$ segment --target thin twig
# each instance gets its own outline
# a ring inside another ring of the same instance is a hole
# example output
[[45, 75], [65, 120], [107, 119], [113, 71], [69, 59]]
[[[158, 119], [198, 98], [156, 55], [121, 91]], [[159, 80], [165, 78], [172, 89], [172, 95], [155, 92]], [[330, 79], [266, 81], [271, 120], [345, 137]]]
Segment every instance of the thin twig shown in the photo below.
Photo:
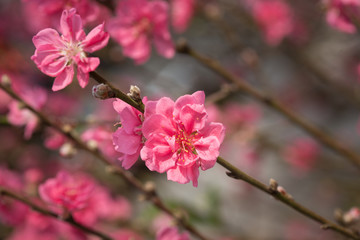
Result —
[[23, 203], [28, 206], [35, 211], [47, 216], [66, 222], [73, 226], [78, 228], [87, 233], [100, 237], [102, 239], [106, 240], [110, 240], [114, 239], [104, 233], [101, 232], [86, 226], [82, 224], [77, 222], [73, 219], [71, 215], [69, 215], [69, 217], [64, 218], [57, 214], [32, 202], [29, 198], [21, 195], [5, 188], [4, 187], [0, 187], [0, 197], [5, 196], [14, 199]]
[[353, 231], [349, 229], [343, 227], [333, 222], [328, 220], [303, 206], [291, 198], [278, 192], [279, 191], [273, 191], [266, 185], [248, 175], [237, 168], [219, 156], [216, 162], [231, 172], [227, 175], [229, 175], [233, 178], [242, 180], [246, 182], [264, 192], [272, 196], [278, 200], [304, 215], [326, 227], [325, 229], [330, 229], [335, 231], [345, 236], [349, 237], [353, 239], [360, 239], [360, 235]]
[[333, 150], [347, 159], [360, 169], [360, 156], [356, 153], [346, 147], [334, 138], [322, 131], [293, 112], [288, 109], [278, 101], [264, 94], [245, 82], [244, 80], [234, 75], [229, 72], [216, 61], [210, 58], [204, 56], [197, 52], [188, 45], [185, 40], [181, 40], [177, 45], [177, 51], [180, 53], [186, 54], [192, 57], [216, 73], [222, 76], [230, 82], [235, 84], [240, 90], [253, 98], [258, 101], [270, 107], [280, 113], [287, 118], [292, 122], [303, 129], [315, 138], [326, 146]]
[[[178, 223], [195, 236], [203, 240], [207, 240], [208, 238], [204, 236], [194, 227], [186, 221], [181, 216], [177, 216], [174, 212], [165, 205], [162, 200], [158, 195], [154, 188], [148, 188], [139, 181], [131, 172], [123, 170], [122, 168], [114, 164], [99, 151], [95, 149], [89, 147], [78, 137], [71, 131], [69, 131], [65, 128], [62, 128], [60, 125], [56, 124], [49, 119], [42, 113], [33, 108], [15, 93], [7, 86], [0, 84], [0, 88], [6, 92], [12, 97], [23, 104], [26, 108], [33, 112], [45, 125], [52, 127], [59, 132], [66, 136], [72, 141], [80, 148], [96, 157], [106, 164], [109, 171], [114, 174], [119, 176], [129, 184], [133, 186], [137, 189], [144, 194], [146, 199], [151, 202], [159, 209], [166, 213], [170, 216]], [[121, 92], [119, 96], [123, 97], [125, 102], [131, 102], [133, 106], [140, 110], [142, 109], [139, 104], [134, 101], [125, 94]], [[109, 85], [115, 91], [120, 92], [119, 90], [113, 87], [104, 79], [97, 74], [93, 72], [92, 77], [96, 77], [98, 82], [104, 83]]]

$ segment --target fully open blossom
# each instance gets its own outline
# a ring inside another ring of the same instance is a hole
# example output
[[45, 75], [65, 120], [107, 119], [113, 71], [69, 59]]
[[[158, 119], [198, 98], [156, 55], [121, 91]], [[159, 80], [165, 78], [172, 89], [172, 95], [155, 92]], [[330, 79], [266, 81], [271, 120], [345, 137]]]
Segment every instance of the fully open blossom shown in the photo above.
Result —
[[65, 171], [60, 171], [55, 178], [49, 179], [44, 183], [39, 186], [39, 193], [41, 198], [46, 202], [53, 205], [65, 210], [70, 211], [74, 211], [79, 210], [85, 208], [87, 204], [89, 199], [93, 193], [95, 185], [93, 181], [88, 177], [84, 175], [80, 174], [76, 175], [72, 175]]
[[283, 39], [291, 34], [293, 30], [294, 26], [294, 22], [293, 13], [288, 5], [284, 2], [280, 0], [259, 0], [261, 1], [256, 1], [252, 7], [252, 13], [256, 22], [260, 27], [265, 37], [266, 42], [271, 45], [276, 45], [280, 43]]
[[195, 0], [172, 0], [171, 2], [172, 24], [175, 30], [180, 33], [185, 31], [188, 26], [191, 19], [194, 13], [195, 4]]
[[167, 179], [181, 183], [187, 183], [191, 180], [196, 187], [199, 173], [199, 166], [203, 171], [213, 167], [219, 154], [219, 149], [224, 137], [224, 128], [221, 123], [209, 122], [207, 119], [207, 113], [204, 106], [205, 94], [201, 90], [191, 95], [186, 95], [181, 97], [175, 102], [168, 98], [164, 97], [157, 101], [148, 101], [145, 105], [145, 118], [142, 129], [143, 135], [147, 139], [144, 146], [141, 151], [141, 157], [145, 162], [147, 167], [152, 171], [167, 172]]
[[87, 57], [86, 52], [91, 53], [100, 49], [107, 45], [109, 37], [108, 33], [104, 32], [104, 24], [101, 24], [96, 27], [86, 36], [82, 26], [82, 21], [75, 9], [63, 10], [60, 22], [61, 36], [59, 34], [56, 30], [49, 28], [40, 31], [37, 35], [33, 37], [33, 42], [36, 48], [34, 55], [31, 58], [42, 72], [52, 77], [56, 77], [52, 89], [55, 91], [63, 89], [72, 82], [75, 70], [77, 73], [77, 78], [81, 87], [85, 87], [88, 83], [89, 79], [89, 72], [94, 71], [100, 63], [99, 58], [93, 57]]
[[110, 34], [123, 48], [123, 54], [133, 59], [137, 64], [141, 64], [145, 62], [149, 59], [151, 52], [151, 41], [154, 41], [154, 44], [159, 54], [167, 58], [173, 58], [175, 51], [168, 28], [168, 2], [161, 0], [156, 0], [152, 1], [144, 0], [124, 0], [119, 2], [116, 11], [116, 17], [109, 21], [108, 28]]
[[[9, 107], [9, 112], [7, 116], [9, 122], [16, 126], [25, 126], [24, 136], [26, 140], [27, 139], [31, 138], [32, 135], [37, 126], [39, 121], [37, 116], [30, 110], [26, 108], [20, 103], [14, 100], [15, 101], [10, 102]], [[45, 90], [41, 88], [37, 87], [31, 87], [27, 86], [17, 90], [16, 92], [24, 99], [24, 101], [36, 110], [41, 110], [44, 106], [47, 100], [47, 94]]]
[[117, 129], [113, 136], [113, 142], [116, 151], [122, 153], [118, 160], [122, 161], [122, 165], [125, 169], [129, 169], [136, 162], [139, 157], [141, 148], [143, 147], [141, 130], [142, 120], [143, 114], [139, 111], [132, 107], [126, 103], [118, 99], [113, 104], [114, 109], [119, 113], [121, 123], [121, 127]]
[[326, 19], [329, 25], [341, 31], [348, 33], [356, 33], [356, 26], [353, 21], [360, 21], [360, 16], [359, 18], [360, 10], [360, 0], [324, 0], [325, 6], [326, 4], [327, 10]]

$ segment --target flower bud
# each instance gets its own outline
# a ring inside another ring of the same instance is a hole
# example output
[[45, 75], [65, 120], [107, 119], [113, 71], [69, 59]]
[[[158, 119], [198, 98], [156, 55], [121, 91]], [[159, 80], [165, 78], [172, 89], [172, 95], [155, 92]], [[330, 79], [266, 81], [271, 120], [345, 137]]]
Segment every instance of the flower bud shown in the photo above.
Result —
[[104, 84], [101, 84], [93, 86], [92, 91], [92, 95], [96, 98], [102, 99], [102, 100], [115, 97], [115, 93], [114, 92], [108, 85]]
[[130, 91], [127, 95], [135, 101], [138, 102], [142, 101], [141, 100], [141, 92], [140, 88], [134, 85], [131, 85], [130, 87]]

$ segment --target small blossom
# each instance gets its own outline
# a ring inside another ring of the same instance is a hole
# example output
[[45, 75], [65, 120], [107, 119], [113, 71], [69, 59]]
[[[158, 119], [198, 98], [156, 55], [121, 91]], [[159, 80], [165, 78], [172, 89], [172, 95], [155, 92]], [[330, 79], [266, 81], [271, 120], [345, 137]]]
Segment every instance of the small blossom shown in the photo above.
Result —
[[329, 25], [341, 31], [348, 33], [356, 33], [356, 25], [352, 22], [360, 20], [359, 16], [360, 12], [360, 0], [324, 0], [325, 6], [326, 4], [327, 10], [326, 19]]
[[89, 177], [80, 174], [76, 175], [71, 175], [65, 171], [60, 171], [55, 178], [49, 179], [44, 183], [39, 186], [39, 193], [41, 198], [46, 202], [71, 212], [77, 210], [85, 208], [89, 199], [94, 191], [94, 183]]
[[145, 62], [149, 59], [151, 52], [151, 41], [152, 39], [159, 54], [167, 58], [173, 58], [175, 51], [168, 28], [168, 2], [161, 0], [156, 0], [152, 1], [144, 0], [124, 0], [119, 2], [116, 10], [117, 16], [109, 21], [108, 28], [110, 34], [123, 48], [123, 54], [133, 59], [137, 64], [141, 64]]
[[142, 119], [143, 116], [141, 112], [132, 107], [126, 103], [118, 99], [113, 104], [113, 106], [116, 111], [120, 115], [121, 127], [117, 129], [113, 136], [113, 143], [117, 152], [121, 153], [119, 159], [122, 163], [122, 165], [126, 170], [133, 166], [139, 157], [141, 149], [143, 145], [142, 140], [142, 135], [141, 131]]
[[284, 157], [287, 162], [291, 164], [294, 168], [295, 169], [305, 172], [309, 171], [314, 165], [315, 162], [319, 154], [319, 147], [317, 143], [310, 139], [306, 138], [299, 138], [289, 144], [284, 150]]
[[262, 30], [265, 37], [267, 43], [271, 45], [276, 45], [280, 43], [283, 39], [291, 34], [293, 30], [294, 24], [293, 13], [288, 5], [284, 2], [280, 0], [274, 0], [268, 1], [264, 0], [260, 0], [255, 2], [252, 9], [252, 13], [256, 21]]
[[[30, 110], [26, 108], [20, 102], [14, 100], [14, 101], [10, 102], [9, 107], [9, 112], [7, 116], [9, 122], [16, 126], [25, 126], [24, 135], [25, 139], [30, 139], [33, 133], [38, 125], [39, 121], [36, 115]], [[46, 91], [40, 88], [23, 87], [22, 89], [17, 91], [20, 97], [23, 97], [24, 101], [36, 110], [41, 110], [45, 104], [47, 99], [47, 95]]]
[[145, 144], [141, 151], [141, 158], [145, 161], [146, 165], [151, 171], [166, 172], [169, 180], [175, 181], [183, 184], [192, 181], [194, 186], [197, 186], [197, 181], [199, 173], [199, 166], [203, 171], [213, 167], [219, 154], [219, 149], [224, 137], [224, 126], [220, 123], [209, 122], [207, 119], [207, 113], [204, 106], [205, 94], [201, 90], [191, 95], [186, 95], [181, 97], [175, 102], [168, 98], [164, 97], [157, 101], [148, 101], [145, 105], [145, 120], [143, 124], [142, 131], [146, 140]]
[[75, 70], [77, 73], [77, 78], [81, 87], [85, 87], [88, 83], [89, 79], [89, 72], [94, 71], [100, 63], [99, 58], [93, 57], [87, 57], [86, 52], [92, 53], [106, 46], [109, 38], [108, 33], [104, 32], [104, 24], [101, 24], [96, 27], [86, 36], [82, 28], [82, 20], [74, 8], [69, 10], [64, 10], [60, 22], [60, 27], [62, 35], [60, 36], [56, 30], [49, 28], [40, 31], [37, 35], [33, 37], [33, 42], [36, 48], [34, 55], [31, 58], [42, 72], [52, 77], [56, 77], [52, 89], [54, 92], [62, 89], [69, 85], [72, 82]]

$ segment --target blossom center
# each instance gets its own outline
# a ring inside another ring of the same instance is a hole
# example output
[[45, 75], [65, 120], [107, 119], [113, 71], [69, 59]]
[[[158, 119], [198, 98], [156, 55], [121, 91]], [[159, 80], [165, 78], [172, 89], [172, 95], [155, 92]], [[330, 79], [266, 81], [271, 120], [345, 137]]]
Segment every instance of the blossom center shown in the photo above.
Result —
[[82, 47], [81, 42], [64, 42], [64, 48], [61, 49], [61, 55], [63, 55], [66, 59], [67, 65], [73, 64], [72, 63], [73, 61], [76, 56], [80, 53], [80, 58], [81, 60], [87, 57]]
[[177, 149], [178, 163], [181, 164], [186, 164], [193, 161], [197, 159], [197, 153], [194, 144], [195, 139], [198, 134], [197, 131], [191, 133], [187, 133], [183, 125], [184, 124], [179, 124], [178, 127], [177, 131], [175, 135], [175, 148]]
[[138, 37], [142, 34], [149, 34], [151, 32], [152, 26], [151, 22], [150, 21], [147, 17], [143, 17], [137, 22], [136, 26], [136, 30], [134, 34], [137, 38]]

